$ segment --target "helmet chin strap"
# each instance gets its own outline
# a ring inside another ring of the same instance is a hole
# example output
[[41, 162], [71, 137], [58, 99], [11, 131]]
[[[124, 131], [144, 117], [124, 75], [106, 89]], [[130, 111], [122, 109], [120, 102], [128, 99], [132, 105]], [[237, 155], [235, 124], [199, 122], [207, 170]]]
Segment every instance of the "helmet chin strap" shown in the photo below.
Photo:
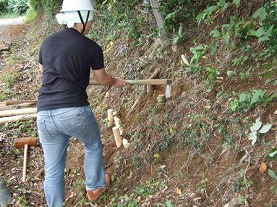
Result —
[[80, 11], [77, 11], [81, 21], [83, 25], [82, 34], [85, 30], [86, 24], [87, 24], [90, 12], [91, 11], [88, 11], [86, 19], [86, 22], [84, 22]]

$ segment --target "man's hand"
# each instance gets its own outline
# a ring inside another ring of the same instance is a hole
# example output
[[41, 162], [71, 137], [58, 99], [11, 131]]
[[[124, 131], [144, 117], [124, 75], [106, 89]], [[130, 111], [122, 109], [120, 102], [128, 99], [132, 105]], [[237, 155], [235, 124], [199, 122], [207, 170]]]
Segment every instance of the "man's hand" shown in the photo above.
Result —
[[127, 85], [127, 83], [123, 80], [119, 78], [115, 78], [115, 81], [114, 86], [117, 87], [122, 87]]

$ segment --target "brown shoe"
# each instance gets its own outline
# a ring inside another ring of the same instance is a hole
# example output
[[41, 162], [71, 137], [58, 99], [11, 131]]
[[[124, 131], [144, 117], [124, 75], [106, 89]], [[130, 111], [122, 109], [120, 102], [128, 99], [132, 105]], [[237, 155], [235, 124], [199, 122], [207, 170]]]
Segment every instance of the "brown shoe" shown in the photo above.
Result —
[[[89, 201], [93, 202], [97, 200], [106, 190], [106, 188], [104, 187], [102, 188], [101, 188], [94, 190], [87, 190], [87, 196]], [[109, 175], [107, 174], [105, 174], [106, 184], [108, 186], [110, 184], [111, 180]]]

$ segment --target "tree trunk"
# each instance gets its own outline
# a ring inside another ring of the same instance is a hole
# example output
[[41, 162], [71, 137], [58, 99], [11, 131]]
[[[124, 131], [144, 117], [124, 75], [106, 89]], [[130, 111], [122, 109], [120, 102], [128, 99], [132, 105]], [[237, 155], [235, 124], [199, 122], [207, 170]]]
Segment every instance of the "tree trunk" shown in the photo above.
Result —
[[156, 21], [159, 32], [159, 36], [163, 42], [166, 38], [166, 33], [164, 29], [164, 18], [163, 14], [159, 11], [160, 7], [158, 2], [156, 1], [158, 0], [150, 0], [150, 2]]

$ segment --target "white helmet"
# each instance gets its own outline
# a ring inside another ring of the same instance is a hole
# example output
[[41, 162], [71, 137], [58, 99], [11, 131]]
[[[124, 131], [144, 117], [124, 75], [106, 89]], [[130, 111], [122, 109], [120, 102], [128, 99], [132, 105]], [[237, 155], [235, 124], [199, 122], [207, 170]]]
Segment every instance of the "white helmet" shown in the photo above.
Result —
[[61, 12], [79, 11], [91, 11], [93, 10], [93, 6], [91, 0], [63, 0], [63, 2]]

